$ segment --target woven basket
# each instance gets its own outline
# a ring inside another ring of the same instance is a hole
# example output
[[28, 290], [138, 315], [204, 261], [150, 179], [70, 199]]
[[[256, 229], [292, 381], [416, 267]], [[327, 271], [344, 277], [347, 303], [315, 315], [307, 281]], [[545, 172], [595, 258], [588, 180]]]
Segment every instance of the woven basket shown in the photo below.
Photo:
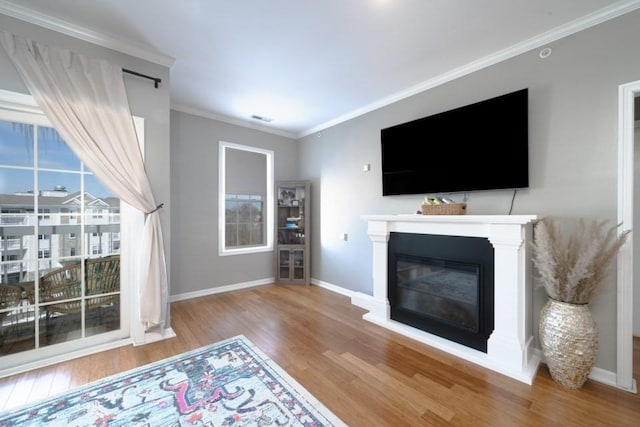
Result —
[[424, 215], [464, 215], [466, 212], [466, 203], [454, 203], [450, 204], [445, 204], [433, 205], [421, 204], [421, 213]]

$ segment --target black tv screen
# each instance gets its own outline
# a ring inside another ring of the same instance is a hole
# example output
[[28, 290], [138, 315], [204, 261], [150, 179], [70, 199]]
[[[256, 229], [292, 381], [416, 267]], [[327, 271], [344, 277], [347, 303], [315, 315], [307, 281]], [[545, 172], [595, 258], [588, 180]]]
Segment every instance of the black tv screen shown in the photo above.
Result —
[[394, 195], [460, 192], [480, 190], [528, 188], [528, 88], [517, 91], [387, 128], [381, 130], [383, 196]]

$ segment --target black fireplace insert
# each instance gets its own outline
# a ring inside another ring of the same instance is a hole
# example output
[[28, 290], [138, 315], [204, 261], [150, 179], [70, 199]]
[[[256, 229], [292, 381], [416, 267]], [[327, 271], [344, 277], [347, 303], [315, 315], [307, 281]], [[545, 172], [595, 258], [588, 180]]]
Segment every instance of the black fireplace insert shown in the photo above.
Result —
[[488, 339], [494, 328], [494, 249], [487, 238], [404, 233], [390, 233], [388, 249], [388, 288], [391, 319], [398, 321], [480, 351], [486, 352]]

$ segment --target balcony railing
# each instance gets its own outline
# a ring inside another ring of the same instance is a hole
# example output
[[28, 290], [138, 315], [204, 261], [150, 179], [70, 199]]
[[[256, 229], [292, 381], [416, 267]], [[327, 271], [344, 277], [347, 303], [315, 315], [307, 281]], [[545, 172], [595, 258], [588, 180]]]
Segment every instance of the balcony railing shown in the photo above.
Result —
[[28, 219], [29, 215], [25, 214], [0, 214], [0, 225], [24, 225], [28, 224]]

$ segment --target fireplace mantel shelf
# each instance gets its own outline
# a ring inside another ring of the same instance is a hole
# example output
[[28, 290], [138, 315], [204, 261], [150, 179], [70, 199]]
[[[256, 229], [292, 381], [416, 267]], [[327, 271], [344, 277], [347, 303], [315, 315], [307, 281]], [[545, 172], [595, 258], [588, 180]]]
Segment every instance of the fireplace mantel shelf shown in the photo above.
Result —
[[536, 220], [538, 217], [534, 215], [432, 215], [410, 214], [376, 214], [372, 215], [364, 215], [360, 218], [370, 221], [412, 222], [443, 223], [459, 223], [482, 224], [525, 224]]
[[[363, 316], [367, 320], [452, 354], [531, 385], [541, 359], [533, 349], [531, 264], [529, 243], [532, 233], [532, 224], [539, 218], [534, 215], [401, 215], [362, 215], [362, 219], [368, 222], [368, 233], [373, 243], [373, 299], [369, 312]], [[495, 272], [494, 289], [495, 298], [494, 329], [487, 343], [487, 353], [481, 352], [390, 319], [388, 296], [388, 239], [391, 232], [478, 237], [488, 238], [494, 249], [494, 268]]]

